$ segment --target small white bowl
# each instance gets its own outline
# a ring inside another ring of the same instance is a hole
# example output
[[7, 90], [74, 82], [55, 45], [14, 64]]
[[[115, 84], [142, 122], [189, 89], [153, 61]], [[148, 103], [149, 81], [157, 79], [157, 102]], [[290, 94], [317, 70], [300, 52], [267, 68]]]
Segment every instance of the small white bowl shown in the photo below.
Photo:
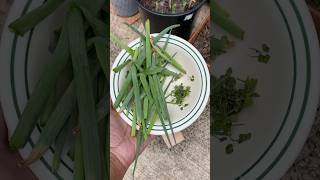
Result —
[[[210, 93], [210, 75], [205, 61], [197, 49], [187, 41], [179, 37], [170, 34], [167, 50], [170, 55], [176, 54], [175, 58], [184, 68], [188, 72], [183, 77], [171, 84], [167, 94], [173, 89], [175, 85], [182, 83], [186, 86], [190, 86], [191, 90], [190, 95], [186, 98], [185, 103], [189, 105], [182, 109], [176, 105], [168, 104], [168, 108], [173, 128], [173, 132], [179, 132], [186, 128], [196, 121], [203, 111], [208, 101]], [[110, 80], [110, 93], [112, 102], [114, 102], [118, 94], [128, 69], [123, 69], [120, 73], [114, 73], [111, 69]], [[116, 59], [112, 67], [112, 69], [129, 59], [130, 55], [124, 50], [122, 50]], [[158, 118], [152, 129], [151, 134], [156, 135], [163, 135], [165, 132]], [[121, 112], [120, 115], [124, 121], [131, 126], [132, 122], [132, 112]], [[136, 39], [129, 44], [129, 47], [135, 48], [139, 46], [140, 39]], [[166, 40], [167, 34], [158, 42], [158, 45], [162, 46]], [[169, 65], [166, 68], [179, 72], [176, 69]], [[166, 129], [168, 129], [168, 133], [171, 133], [168, 122], [166, 125]], [[171, 80], [167, 77], [164, 87]], [[189, 80], [191, 76], [194, 76], [194, 81]], [[158, 34], [152, 34], [153, 37]]]

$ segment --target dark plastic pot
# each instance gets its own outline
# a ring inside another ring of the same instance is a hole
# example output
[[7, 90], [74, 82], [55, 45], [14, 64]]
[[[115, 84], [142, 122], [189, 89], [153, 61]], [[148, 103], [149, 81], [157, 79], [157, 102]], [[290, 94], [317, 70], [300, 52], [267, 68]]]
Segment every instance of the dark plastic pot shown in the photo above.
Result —
[[112, 0], [111, 2], [115, 8], [116, 14], [119, 16], [125, 17], [129, 17], [132, 16], [138, 12], [138, 7], [135, 1], [136, 0]]
[[158, 33], [162, 30], [171, 25], [178, 24], [180, 24], [180, 27], [173, 30], [172, 34], [176, 35], [185, 39], [188, 40], [189, 37], [191, 33], [192, 24], [196, 13], [199, 9], [206, 1], [207, 0], [202, 0], [198, 5], [187, 11], [181, 13], [171, 14], [166, 14], [153, 11], [143, 6], [140, 2], [140, 0], [136, 0], [139, 6], [139, 12], [144, 23], [146, 19], [149, 19], [151, 23], [151, 32], [154, 33]]

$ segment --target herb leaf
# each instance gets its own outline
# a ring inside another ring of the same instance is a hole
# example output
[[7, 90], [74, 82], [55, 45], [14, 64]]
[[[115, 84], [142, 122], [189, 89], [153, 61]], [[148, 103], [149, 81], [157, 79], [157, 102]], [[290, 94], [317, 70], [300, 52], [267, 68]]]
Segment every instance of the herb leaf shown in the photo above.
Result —
[[233, 144], [228, 144], [225, 149], [226, 154], [230, 154], [234, 151]]
[[245, 134], [239, 134], [238, 144], [239, 142], [239, 144], [248, 140], [251, 139], [252, 134], [251, 133], [247, 133]]

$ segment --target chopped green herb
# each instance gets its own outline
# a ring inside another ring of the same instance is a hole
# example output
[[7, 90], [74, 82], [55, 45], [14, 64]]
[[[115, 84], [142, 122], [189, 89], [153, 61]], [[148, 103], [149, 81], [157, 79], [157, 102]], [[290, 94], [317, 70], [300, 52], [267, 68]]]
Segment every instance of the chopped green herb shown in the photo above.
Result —
[[269, 56], [271, 55], [259, 55], [258, 58], [258, 62], [264, 63], [268, 63], [271, 57]]
[[[251, 138], [251, 133], [245, 134], [240, 134], [238, 140], [231, 139], [232, 131], [232, 127], [240, 124], [236, 124], [236, 115], [240, 113], [243, 109], [252, 105], [254, 97], [260, 97], [256, 92], [256, 87], [258, 82], [257, 79], [249, 78], [244, 80], [238, 79], [232, 76], [232, 70], [233, 69], [229, 68], [226, 73], [218, 78], [213, 75], [213, 81], [212, 94], [211, 98], [212, 104], [211, 112], [213, 120], [211, 124], [211, 132], [213, 136], [217, 138], [221, 141], [229, 140], [233, 142], [241, 143]], [[227, 148], [229, 150], [225, 152], [232, 152], [229, 144]], [[233, 151], [233, 145], [232, 148]]]
[[225, 150], [226, 154], [230, 154], [234, 151], [233, 144], [228, 144], [225, 148]]
[[170, 96], [174, 97], [173, 98], [170, 103], [175, 104], [181, 107], [180, 109], [183, 110], [184, 102], [186, 97], [190, 94], [191, 90], [190, 91], [191, 87], [189, 86], [185, 86], [181, 83], [180, 85], [176, 85], [172, 91], [171, 90]]
[[238, 144], [239, 142], [239, 144], [248, 140], [251, 139], [252, 134], [251, 133], [247, 133], [245, 134], [239, 134]]
[[190, 81], [192, 81], [192, 83], [195, 79], [194, 75], [193, 75], [191, 76], [190, 77]]
[[266, 44], [262, 44], [262, 50], [265, 52], [269, 52], [270, 50], [269, 46]]
[[267, 64], [271, 58], [270, 54], [269, 56], [270, 49], [268, 45], [266, 44], [262, 44], [262, 50], [259, 50], [255, 48], [248, 48], [251, 49], [255, 53], [254, 55], [250, 55], [250, 57], [255, 58], [256, 58], [258, 62], [264, 63]]
[[187, 108], [188, 104], [185, 104], [180, 106], [180, 110], [183, 110], [186, 106]]

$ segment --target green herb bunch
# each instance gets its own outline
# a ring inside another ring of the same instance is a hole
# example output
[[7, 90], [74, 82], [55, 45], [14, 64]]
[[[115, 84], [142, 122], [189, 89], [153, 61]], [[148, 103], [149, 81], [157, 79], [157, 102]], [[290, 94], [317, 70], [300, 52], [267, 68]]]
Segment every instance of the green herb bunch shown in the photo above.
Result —
[[[61, 20], [61, 26], [51, 31], [55, 34], [49, 48], [52, 52], [50, 59], [44, 69], [21, 115], [18, 123], [9, 141], [11, 149], [16, 150], [23, 148], [30, 138], [33, 131], [36, 127], [42, 130], [30, 154], [22, 164], [28, 165], [40, 159], [46, 161], [42, 156], [53, 146], [55, 151], [52, 162], [52, 171], [58, 175], [61, 159], [66, 151], [74, 163], [74, 179], [109, 179], [109, 154], [108, 150], [109, 144], [109, 124], [107, 120], [108, 110], [108, 92], [107, 77], [109, 77], [108, 68], [108, 46], [109, 42], [108, 35], [109, 28], [106, 22], [108, 15], [105, 2], [98, 0], [74, 0], [70, 1], [60, 0], [47, 0], [43, 4], [20, 17], [9, 25], [9, 29], [19, 37], [31, 30], [53, 13], [63, 4], [67, 6], [67, 13]], [[67, 138], [71, 144], [66, 145]]]
[[180, 85], [176, 85], [169, 95], [170, 97], [171, 95], [172, 99], [169, 103], [178, 105], [182, 111], [184, 107], [188, 106], [188, 104], [184, 104], [185, 100], [186, 97], [189, 96], [189, 95], [191, 91], [191, 87], [189, 86], [185, 86], [181, 83]]
[[[175, 28], [179, 27], [179, 25], [173, 25], [168, 27], [155, 36], [150, 36], [150, 21], [146, 19], [144, 32], [141, 32], [132, 25], [126, 24], [131, 30], [138, 34], [140, 38], [140, 42], [138, 47], [130, 47], [123, 42], [115, 34], [111, 33], [111, 40], [125, 50], [130, 55], [130, 59], [122, 63], [112, 70], [116, 73], [121, 73], [123, 70], [128, 72], [113, 105], [114, 108], [125, 113], [132, 113], [133, 115], [131, 130], [131, 136], [135, 136], [137, 139], [136, 154], [133, 173], [134, 174], [141, 146], [146, 139], [148, 138], [157, 119], [159, 119], [169, 143], [172, 144], [169, 137], [169, 133], [174, 134], [170, 117], [167, 105], [167, 99], [172, 93], [167, 96], [167, 92], [172, 82], [176, 80], [186, 73], [185, 69], [176, 61], [175, 57], [176, 53], [171, 55], [166, 51], [170, 37], [170, 32]], [[183, 92], [179, 91], [175, 91], [174, 96], [174, 102], [179, 105], [182, 104], [183, 100], [190, 92], [190, 86], [186, 91], [183, 87]], [[174, 71], [167, 69], [168, 64], [175, 69]], [[170, 82], [166, 85], [165, 82], [167, 78], [171, 78]], [[164, 44], [160, 46], [160, 42], [164, 42]], [[176, 141], [174, 135], [173, 136], [174, 141]], [[166, 37], [163, 35], [168, 34]], [[167, 128], [168, 124], [170, 128]]]
[[[249, 133], [240, 134], [236, 138], [232, 130], [234, 126], [244, 125], [238, 121], [237, 116], [242, 110], [253, 105], [255, 98], [260, 96], [256, 91], [258, 80], [254, 78], [247, 78], [242, 80], [233, 76], [231, 67], [229, 68], [224, 75], [218, 77], [213, 74], [213, 69], [211, 72], [211, 79], [213, 85], [211, 89], [211, 135], [221, 141], [229, 141], [230, 143], [226, 145], [225, 152], [228, 154], [232, 153], [234, 149], [234, 144], [240, 144], [250, 139], [252, 135]], [[245, 31], [230, 19], [230, 14], [214, 0], [211, 4], [211, 14], [213, 14], [214, 23], [234, 37], [243, 40], [245, 33]], [[217, 57], [227, 52], [228, 49], [234, 46], [234, 42], [224, 35], [219, 38], [211, 37], [212, 48], [211, 50], [212, 64], [216, 59]], [[258, 62], [266, 64], [270, 61], [271, 57], [270, 48], [267, 44], [263, 43], [259, 49], [255, 48], [249, 48], [254, 53], [248, 56], [256, 59]]]
[[213, 120], [211, 124], [211, 134], [216, 137], [221, 141], [228, 140], [235, 142], [241, 143], [251, 138], [251, 134], [250, 137], [244, 138], [244, 134], [240, 134], [238, 139], [233, 139], [232, 134], [232, 127], [238, 125], [236, 117], [244, 108], [249, 107], [253, 104], [253, 99], [260, 96], [256, 93], [257, 79], [248, 78], [244, 80], [237, 79], [232, 76], [232, 70], [233, 69], [229, 68], [226, 73], [218, 78], [213, 75], [213, 85], [211, 99], [213, 105], [211, 111]]

